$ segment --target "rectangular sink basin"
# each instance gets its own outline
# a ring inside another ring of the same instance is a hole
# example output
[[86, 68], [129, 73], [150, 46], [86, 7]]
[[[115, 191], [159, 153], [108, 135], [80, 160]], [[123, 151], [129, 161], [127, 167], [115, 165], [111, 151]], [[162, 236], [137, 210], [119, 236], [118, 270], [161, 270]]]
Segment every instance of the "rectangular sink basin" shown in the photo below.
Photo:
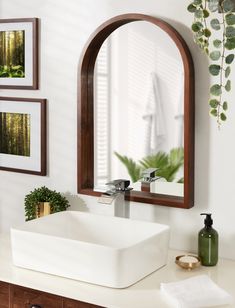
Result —
[[11, 229], [11, 240], [13, 261], [14, 265], [25, 268], [91, 283], [114, 288], [124, 288], [133, 284], [166, 264], [169, 239], [169, 227], [165, 225], [122, 218], [112, 217], [105, 216], [76, 211], [66, 211], [47, 216], [24, 223], [22, 226]]

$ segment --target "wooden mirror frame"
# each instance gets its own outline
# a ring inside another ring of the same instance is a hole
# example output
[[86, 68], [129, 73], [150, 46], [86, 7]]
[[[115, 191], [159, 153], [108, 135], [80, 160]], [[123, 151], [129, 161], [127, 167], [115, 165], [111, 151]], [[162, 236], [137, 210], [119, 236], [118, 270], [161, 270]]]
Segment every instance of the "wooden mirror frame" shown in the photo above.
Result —
[[93, 196], [99, 196], [102, 194], [93, 190], [94, 184], [94, 111], [93, 107], [94, 93], [93, 87], [95, 62], [100, 48], [107, 37], [116, 29], [126, 24], [136, 21], [147, 21], [159, 27], [168, 34], [175, 43], [181, 55], [184, 68], [184, 197], [160, 194], [138, 191], [131, 191], [126, 197], [127, 200], [138, 202], [181, 208], [191, 208], [194, 204], [194, 99], [195, 95], [194, 84], [194, 66], [190, 51], [186, 43], [179, 33], [170, 25], [161, 19], [141, 14], [124, 14], [115, 17], [102, 24], [90, 37], [82, 53], [79, 66], [78, 77], [78, 128], [77, 137], [78, 146], [77, 157], [78, 161], [77, 168], [77, 183], [78, 193]]

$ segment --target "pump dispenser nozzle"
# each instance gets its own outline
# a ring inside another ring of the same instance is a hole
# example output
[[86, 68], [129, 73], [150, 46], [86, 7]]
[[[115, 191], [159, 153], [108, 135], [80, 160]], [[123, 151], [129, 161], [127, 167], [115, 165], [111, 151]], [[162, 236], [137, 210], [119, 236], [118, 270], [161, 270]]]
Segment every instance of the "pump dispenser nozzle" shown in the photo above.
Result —
[[213, 219], [211, 217], [212, 214], [210, 213], [201, 213], [201, 215], [205, 215], [207, 217], [204, 219], [204, 223], [206, 227], [211, 227], [213, 224]]
[[205, 215], [206, 217], [204, 221], [205, 226], [207, 227], [211, 227], [213, 225], [213, 221], [211, 217], [212, 214], [210, 213], [202, 213], [199, 215]]

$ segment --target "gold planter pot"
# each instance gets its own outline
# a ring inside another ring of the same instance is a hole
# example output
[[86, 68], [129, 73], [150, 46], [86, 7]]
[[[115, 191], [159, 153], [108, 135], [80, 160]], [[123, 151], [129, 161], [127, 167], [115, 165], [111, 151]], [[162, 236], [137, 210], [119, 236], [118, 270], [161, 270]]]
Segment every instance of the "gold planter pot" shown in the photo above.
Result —
[[51, 214], [50, 203], [48, 202], [40, 202], [36, 207], [36, 218], [38, 218]]

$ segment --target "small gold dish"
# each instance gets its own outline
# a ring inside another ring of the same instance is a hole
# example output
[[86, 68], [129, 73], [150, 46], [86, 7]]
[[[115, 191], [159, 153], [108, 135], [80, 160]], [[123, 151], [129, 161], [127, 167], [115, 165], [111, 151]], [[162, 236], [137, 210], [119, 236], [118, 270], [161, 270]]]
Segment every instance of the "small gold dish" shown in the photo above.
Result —
[[196, 268], [200, 266], [201, 264], [200, 258], [198, 256], [192, 255], [188, 254], [190, 255], [181, 255], [176, 257], [175, 262], [178, 265], [182, 268], [184, 269], [191, 270]]

